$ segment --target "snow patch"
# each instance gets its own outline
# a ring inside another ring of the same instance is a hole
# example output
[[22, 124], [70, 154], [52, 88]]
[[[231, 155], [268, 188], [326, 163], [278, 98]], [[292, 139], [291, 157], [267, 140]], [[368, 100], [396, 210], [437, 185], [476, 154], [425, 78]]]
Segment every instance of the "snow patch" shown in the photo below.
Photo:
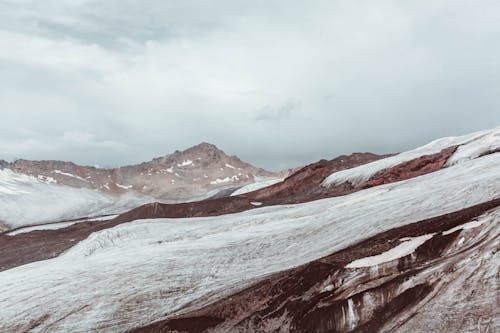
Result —
[[231, 196], [234, 196], [251, 192], [270, 186], [283, 181], [284, 178], [266, 178], [264, 179], [251, 184], [246, 185], [238, 189], [232, 193], [231, 192]]
[[320, 291], [321, 293], [326, 292], [330, 292], [334, 290], [334, 286], [330, 284], [326, 286]]
[[183, 167], [191, 165], [193, 165], [193, 161], [188, 159], [189, 160], [185, 160], [181, 163], [176, 165], [179, 167]]
[[458, 230], [467, 230], [475, 228], [481, 226], [487, 220], [480, 220], [482, 221], [475, 220], [477, 221], [472, 221], [455, 227], [446, 231], [442, 232], [443, 235], [447, 235], [452, 233]]
[[227, 177], [223, 179], [217, 178], [216, 180], [212, 181], [210, 181], [210, 184], [214, 185], [227, 183], [230, 182], [238, 181], [239, 180], [238, 176], [234, 175], [236, 176], [228, 177]]
[[54, 170], [51, 172], [58, 174], [73, 178], [86, 182], [88, 182], [88, 180], [73, 174], [60, 171], [61, 170]]
[[352, 262], [345, 266], [347, 268], [356, 268], [369, 267], [385, 263], [397, 259], [401, 258], [408, 255], [412, 253], [421, 245], [434, 236], [434, 232], [433, 234], [428, 234], [416, 237], [408, 237], [401, 239], [402, 243], [395, 247], [385, 252], [378, 255], [358, 259]]

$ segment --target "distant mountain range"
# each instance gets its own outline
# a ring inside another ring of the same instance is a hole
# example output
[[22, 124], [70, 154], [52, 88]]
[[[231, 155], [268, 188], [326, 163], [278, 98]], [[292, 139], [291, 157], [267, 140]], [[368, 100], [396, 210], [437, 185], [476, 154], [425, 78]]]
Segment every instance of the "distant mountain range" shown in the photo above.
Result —
[[35, 161], [20, 159], [11, 163], [3, 161], [0, 164], [0, 168], [10, 169], [17, 173], [33, 176], [41, 181], [74, 187], [90, 189], [109, 194], [117, 194], [134, 193], [165, 201], [187, 201], [208, 196], [224, 189], [235, 189], [244, 185], [272, 178], [281, 178], [288, 172], [271, 172], [244, 162], [236, 156], [229, 156], [212, 144], [202, 143], [182, 151], [178, 151], [137, 165], [133, 165], [116, 168], [100, 168], [89, 166], [82, 166], [71, 162], [55, 161]]

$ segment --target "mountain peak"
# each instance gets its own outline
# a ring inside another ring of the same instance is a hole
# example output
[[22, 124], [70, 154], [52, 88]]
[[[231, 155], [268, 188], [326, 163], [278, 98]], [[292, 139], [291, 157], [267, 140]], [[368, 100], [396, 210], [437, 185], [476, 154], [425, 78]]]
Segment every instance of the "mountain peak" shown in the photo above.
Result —
[[184, 153], [188, 152], [197, 151], [214, 151], [219, 152], [225, 154], [224, 152], [215, 145], [207, 142], [202, 142], [189, 148], [183, 151]]

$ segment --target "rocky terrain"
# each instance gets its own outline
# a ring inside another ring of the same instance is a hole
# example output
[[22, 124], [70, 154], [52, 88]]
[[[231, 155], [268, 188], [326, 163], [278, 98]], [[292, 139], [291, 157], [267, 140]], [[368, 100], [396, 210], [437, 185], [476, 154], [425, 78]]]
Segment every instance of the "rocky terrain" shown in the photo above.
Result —
[[[500, 127], [459, 137], [442, 138], [412, 150], [392, 155], [355, 154], [317, 162], [297, 170], [287, 177], [241, 187], [234, 194], [195, 202], [173, 203], [146, 203], [122, 214], [93, 219], [86, 218], [18, 228], [0, 234], [0, 332], [351, 332], [495, 332], [500, 330], [498, 298], [500, 195]], [[152, 163], [172, 164], [161, 159]]]
[[212, 144], [202, 143], [183, 151], [180, 151], [139, 164], [117, 168], [101, 168], [78, 165], [70, 162], [56, 161], [33, 161], [20, 159], [10, 163], [4, 161], [0, 164], [0, 168], [13, 170], [18, 173], [32, 176], [43, 181], [79, 188], [93, 189], [106, 194], [121, 194], [130, 193], [139, 194], [165, 201], [184, 201], [204, 198], [216, 193], [219, 189], [230, 188], [235, 189], [244, 185], [268, 178], [282, 177], [286, 173], [273, 173], [241, 161], [237, 156], [229, 156]]

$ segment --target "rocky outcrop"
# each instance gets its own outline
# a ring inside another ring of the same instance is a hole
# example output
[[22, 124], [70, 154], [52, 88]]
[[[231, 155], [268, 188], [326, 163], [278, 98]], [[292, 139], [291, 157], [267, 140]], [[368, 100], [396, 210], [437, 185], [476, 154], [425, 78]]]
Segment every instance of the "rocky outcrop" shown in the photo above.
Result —
[[458, 146], [453, 146], [442, 150], [441, 152], [435, 154], [425, 155], [410, 161], [402, 163], [382, 171], [376, 174], [366, 183], [362, 185], [363, 188], [367, 188], [412, 178], [432, 172], [436, 171], [444, 167], [446, 163], [456, 150]]
[[328, 191], [321, 187], [320, 185], [327, 176], [335, 172], [356, 167], [371, 162], [387, 157], [392, 155], [378, 155], [370, 153], [354, 153], [350, 155], [343, 155], [331, 160], [322, 160], [306, 166], [293, 173], [282, 182], [259, 190], [242, 195], [253, 200], [265, 201], [268, 204], [284, 204], [305, 202], [331, 196], [347, 194], [351, 188], [345, 190], [338, 187], [334, 190]]

